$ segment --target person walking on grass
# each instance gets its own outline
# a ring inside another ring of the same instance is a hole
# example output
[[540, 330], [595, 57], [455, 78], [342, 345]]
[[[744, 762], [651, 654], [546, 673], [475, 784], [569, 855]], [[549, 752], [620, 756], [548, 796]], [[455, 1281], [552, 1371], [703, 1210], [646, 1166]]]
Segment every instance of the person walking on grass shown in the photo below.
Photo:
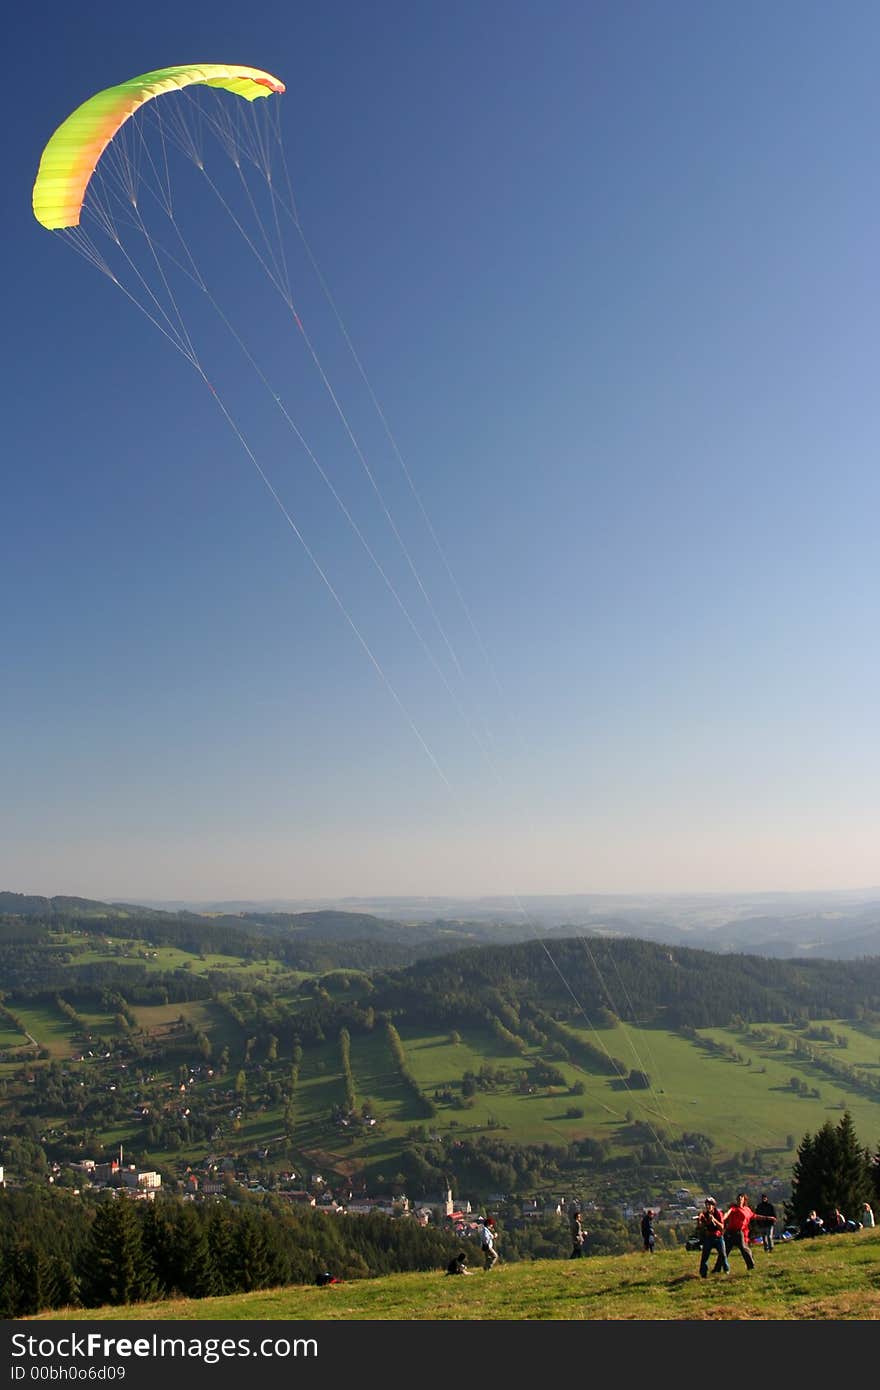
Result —
[[573, 1211], [569, 1225], [571, 1230], [571, 1259], [580, 1259], [584, 1253], [584, 1242], [587, 1238], [587, 1233], [584, 1229], [580, 1211]]
[[701, 1243], [701, 1254], [699, 1272], [701, 1278], [707, 1278], [709, 1256], [713, 1251], [717, 1253], [716, 1269], [720, 1267], [728, 1275], [730, 1271], [724, 1237], [724, 1220], [713, 1197], [706, 1197], [702, 1211], [697, 1218], [697, 1228]]
[[[724, 1215], [724, 1241], [727, 1255], [734, 1249], [739, 1249], [748, 1271], [751, 1272], [755, 1267], [755, 1262], [748, 1245], [749, 1225], [754, 1214], [747, 1204], [747, 1195], [739, 1192], [735, 1202]], [[718, 1272], [722, 1265], [719, 1257], [716, 1262], [713, 1272]]]
[[764, 1249], [768, 1253], [773, 1252], [775, 1226], [777, 1214], [774, 1205], [770, 1202], [765, 1192], [754, 1210], [753, 1224], [760, 1235]]
[[487, 1218], [481, 1221], [479, 1232], [480, 1247], [484, 1258], [484, 1264], [487, 1271], [492, 1269], [498, 1260], [498, 1253], [495, 1247], [495, 1236]]

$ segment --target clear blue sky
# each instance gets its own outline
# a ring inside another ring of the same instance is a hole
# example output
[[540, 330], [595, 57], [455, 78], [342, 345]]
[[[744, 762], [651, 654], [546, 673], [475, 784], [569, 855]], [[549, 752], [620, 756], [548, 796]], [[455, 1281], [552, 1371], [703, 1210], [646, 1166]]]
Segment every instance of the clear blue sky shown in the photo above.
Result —
[[[877, 882], [880, 835], [878, 580], [878, 171], [880, 11], [874, 3], [594, 3], [404, 0], [65, 6], [53, 1], [6, 16], [6, 47], [22, 80], [3, 86], [5, 252], [0, 887], [25, 892], [168, 898], [856, 887]], [[318, 477], [231, 346], [216, 349], [250, 442], [442, 770], [440, 777], [195, 373], [113, 286], [32, 219], [29, 194], [43, 145], [62, 118], [93, 92], [151, 68], [196, 60], [253, 64], [283, 78], [281, 129], [303, 224], [491, 660], [481, 650], [317, 289], [302, 273], [293, 292], [462, 666], [456, 673], [293, 327], [254, 291], [244, 246], [216, 239], [208, 218], [194, 232], [248, 339], [382, 560], [446, 676], [443, 684]]]

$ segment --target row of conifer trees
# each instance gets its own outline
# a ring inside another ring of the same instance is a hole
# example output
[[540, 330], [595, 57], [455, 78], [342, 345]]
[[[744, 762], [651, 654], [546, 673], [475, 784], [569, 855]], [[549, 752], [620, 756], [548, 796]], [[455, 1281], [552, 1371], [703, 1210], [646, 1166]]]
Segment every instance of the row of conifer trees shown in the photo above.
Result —
[[443, 1268], [457, 1248], [457, 1236], [379, 1215], [343, 1217], [304, 1209], [286, 1209], [279, 1203], [236, 1206], [226, 1201], [199, 1205], [168, 1197], [149, 1204], [106, 1195], [95, 1203], [61, 1191], [32, 1190], [0, 1193], [0, 1317], [15, 1318], [54, 1308], [139, 1302], [179, 1295], [199, 1298], [314, 1281], [326, 1269], [340, 1278], [356, 1278], [400, 1271]]

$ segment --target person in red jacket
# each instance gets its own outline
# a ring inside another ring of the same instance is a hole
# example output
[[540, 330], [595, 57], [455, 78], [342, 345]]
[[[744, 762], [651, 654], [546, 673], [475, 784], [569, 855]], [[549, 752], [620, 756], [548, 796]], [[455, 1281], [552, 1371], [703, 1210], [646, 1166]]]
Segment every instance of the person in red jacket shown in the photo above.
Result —
[[[748, 1245], [749, 1225], [754, 1213], [747, 1203], [747, 1195], [739, 1192], [735, 1202], [724, 1215], [724, 1242], [728, 1254], [734, 1249], [739, 1249], [748, 1270], [752, 1271], [755, 1267], [755, 1262]], [[720, 1262], [716, 1261], [716, 1271], [721, 1267]]]

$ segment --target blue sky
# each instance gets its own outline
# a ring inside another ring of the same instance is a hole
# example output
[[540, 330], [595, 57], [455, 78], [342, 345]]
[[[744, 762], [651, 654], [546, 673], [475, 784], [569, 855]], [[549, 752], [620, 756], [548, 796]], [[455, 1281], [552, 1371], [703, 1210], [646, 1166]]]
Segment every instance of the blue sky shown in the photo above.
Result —
[[[877, 6], [870, 4], [371, 3], [110, 5], [98, 0], [83, 12], [53, 3], [12, 16], [8, 46], [35, 81], [3, 93], [6, 138], [3, 513], [0, 886], [23, 892], [166, 898], [794, 889], [868, 886], [878, 881], [878, 350]], [[461, 667], [456, 670], [297, 332], [245, 252], [186, 187], [180, 199], [215, 286], [357, 521], [434, 656], [432, 664], [305, 455], [231, 342], [197, 316], [230, 409], [382, 670], [383, 682], [199, 378], [123, 295], [32, 218], [29, 195], [42, 148], [55, 126], [91, 93], [150, 68], [197, 60], [258, 65], [284, 79], [280, 124], [302, 224], [466, 603], [462, 606], [318, 286], [298, 261], [293, 296]]]

